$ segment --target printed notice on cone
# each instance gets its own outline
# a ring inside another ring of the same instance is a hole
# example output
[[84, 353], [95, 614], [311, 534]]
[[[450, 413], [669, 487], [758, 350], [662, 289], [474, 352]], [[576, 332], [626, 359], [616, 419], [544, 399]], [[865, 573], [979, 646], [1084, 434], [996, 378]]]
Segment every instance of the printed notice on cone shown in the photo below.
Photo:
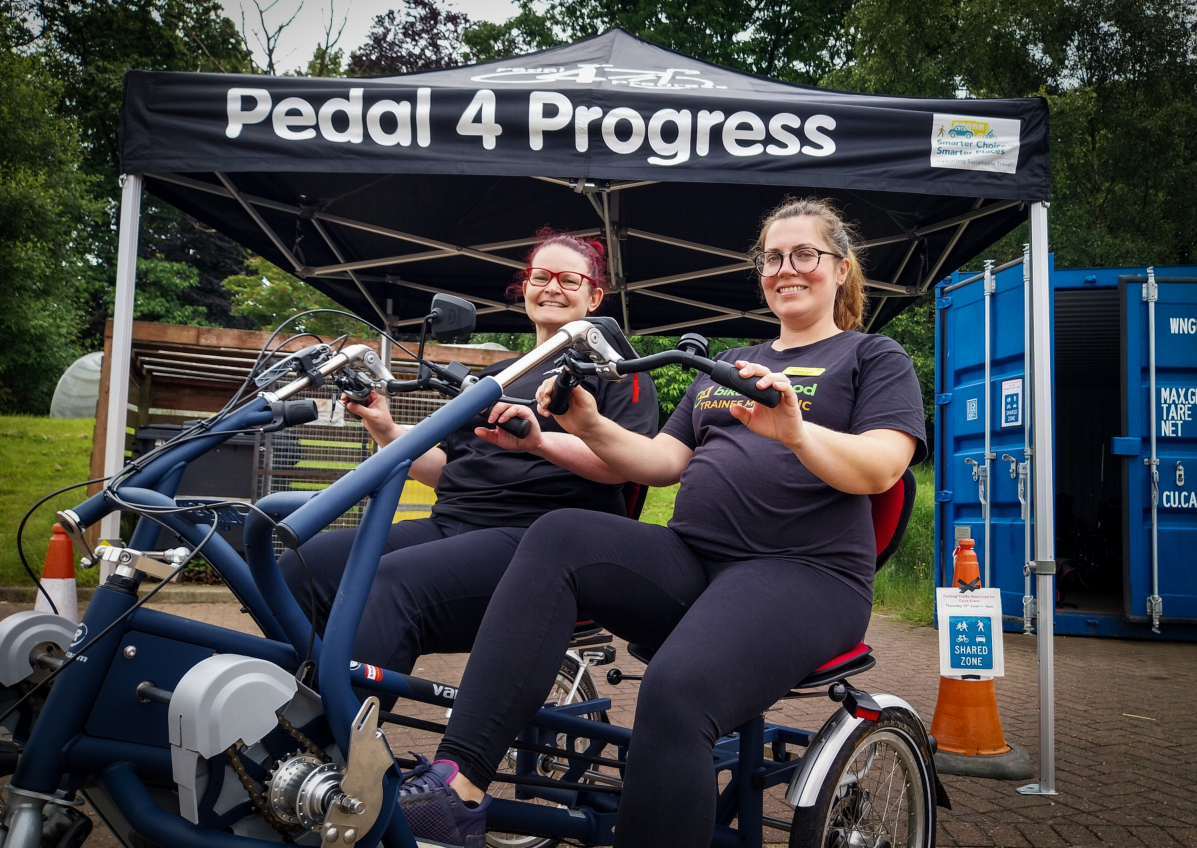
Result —
[[1004, 676], [1004, 665], [1000, 589], [984, 589], [962, 592], [957, 588], [938, 588], [937, 593], [937, 606], [940, 642], [940, 674], [944, 677], [978, 677], [985, 679]]

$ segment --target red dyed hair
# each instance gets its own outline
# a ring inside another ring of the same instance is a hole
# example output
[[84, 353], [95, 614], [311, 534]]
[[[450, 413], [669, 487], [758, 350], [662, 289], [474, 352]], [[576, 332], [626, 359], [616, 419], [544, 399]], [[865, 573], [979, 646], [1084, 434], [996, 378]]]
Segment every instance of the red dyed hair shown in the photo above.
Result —
[[[587, 273], [595, 282], [596, 287], [606, 292], [609, 287], [606, 271], [605, 247], [599, 239], [584, 240], [546, 226], [536, 233], [537, 242], [525, 258], [525, 265], [532, 268], [535, 256], [544, 248], [553, 245], [560, 245], [577, 253], [587, 261]], [[507, 291], [508, 298], [514, 302], [522, 298], [526, 272], [520, 271]]]

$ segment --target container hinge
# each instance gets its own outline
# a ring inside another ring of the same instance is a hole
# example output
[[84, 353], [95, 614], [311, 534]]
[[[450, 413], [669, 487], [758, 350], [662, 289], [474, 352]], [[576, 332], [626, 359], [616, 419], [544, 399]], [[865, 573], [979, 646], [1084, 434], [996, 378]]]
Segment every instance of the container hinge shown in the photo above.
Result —
[[1152, 618], [1152, 631], [1157, 634], [1160, 633], [1159, 626], [1160, 619], [1162, 616], [1162, 598], [1157, 595], [1152, 595], [1147, 598], [1147, 614]]
[[936, 298], [935, 303], [935, 308], [938, 310], [950, 307], [952, 303], [952, 299], [949, 295], [944, 297]]
[[965, 462], [972, 466], [972, 479], [978, 483], [978, 498], [982, 508], [983, 517], [988, 511], [988, 486], [989, 472], [988, 463], [982, 464], [971, 458], [965, 458]]
[[1158, 467], [1160, 461], [1158, 457], [1144, 457], [1144, 464], [1151, 468], [1152, 505], [1158, 508], [1159, 500], [1159, 474]]
[[993, 272], [993, 268], [995, 264], [995, 260], [985, 260], [984, 277], [984, 294], [994, 294], [996, 291], [996, 280]]
[[951, 502], [953, 493], [951, 490], [940, 490], [935, 492], [934, 500], [937, 503]]
[[952, 399], [952, 393], [943, 393], [935, 395], [935, 405], [939, 406], [949, 404]]
[[1158, 299], [1158, 286], [1154, 274], [1154, 267], [1148, 267], [1147, 272], [1148, 278], [1146, 283], [1142, 286], [1142, 300], [1145, 302], [1156, 302]]
[[1029, 594], [1023, 596], [1023, 625], [1024, 633], [1029, 634], [1033, 632], [1034, 623], [1037, 616], [1037, 605], [1035, 597]]

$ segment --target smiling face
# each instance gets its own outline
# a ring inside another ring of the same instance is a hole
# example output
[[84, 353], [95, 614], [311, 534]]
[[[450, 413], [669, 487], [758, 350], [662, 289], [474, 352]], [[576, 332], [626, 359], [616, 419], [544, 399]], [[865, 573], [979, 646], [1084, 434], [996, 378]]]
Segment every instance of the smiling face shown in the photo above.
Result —
[[[833, 335], [839, 331], [834, 322], [834, 307], [837, 289], [847, 280], [850, 263], [846, 260], [823, 254], [814, 270], [800, 274], [796, 272], [787, 257], [777, 275], [760, 277], [766, 303], [783, 324], [783, 338], [792, 333], [821, 338]], [[820, 235], [815, 217], [799, 216], [776, 220], [769, 228], [763, 244], [764, 252], [788, 253], [804, 247], [835, 253], [839, 252]]]
[[[597, 308], [603, 297], [602, 290], [586, 282], [576, 291], [565, 290], [560, 284], [559, 277], [555, 276], [546, 286], [534, 286], [525, 280], [523, 284], [524, 304], [529, 317], [537, 328], [538, 342], [542, 335], [546, 338], [566, 323], [583, 318]], [[554, 272], [574, 272], [589, 276], [590, 268], [586, 258], [576, 251], [559, 244], [552, 244], [539, 249], [528, 264], [532, 267], [541, 268]]]

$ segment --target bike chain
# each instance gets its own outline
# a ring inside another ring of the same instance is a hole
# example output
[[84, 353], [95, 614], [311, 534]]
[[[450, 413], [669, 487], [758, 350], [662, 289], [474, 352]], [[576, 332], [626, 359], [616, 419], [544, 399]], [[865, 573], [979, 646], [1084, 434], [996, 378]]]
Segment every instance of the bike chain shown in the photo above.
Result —
[[323, 764], [331, 762], [331, 758], [301, 731], [293, 726], [281, 713], [275, 713], [281, 727], [285, 730], [302, 745], [306, 752], [320, 760]]
[[237, 752], [237, 743], [227, 749], [225, 753], [244, 788], [247, 792], [254, 806], [272, 828], [282, 836], [285, 842], [290, 843], [294, 842], [293, 834], [303, 829], [301, 827], [284, 822], [277, 816], [263, 797], [246, 771]]
[[[236, 745], [232, 745], [226, 752], [232, 766], [255, 807], [267, 822], [289, 843], [294, 843], [293, 834], [300, 831], [302, 827], [290, 824], [279, 818], [256, 787], [244, 767], [236, 750]], [[292, 725], [283, 715], [276, 713], [279, 725], [301, 744], [306, 752], [324, 763], [331, 762], [329, 756], [301, 731]]]

